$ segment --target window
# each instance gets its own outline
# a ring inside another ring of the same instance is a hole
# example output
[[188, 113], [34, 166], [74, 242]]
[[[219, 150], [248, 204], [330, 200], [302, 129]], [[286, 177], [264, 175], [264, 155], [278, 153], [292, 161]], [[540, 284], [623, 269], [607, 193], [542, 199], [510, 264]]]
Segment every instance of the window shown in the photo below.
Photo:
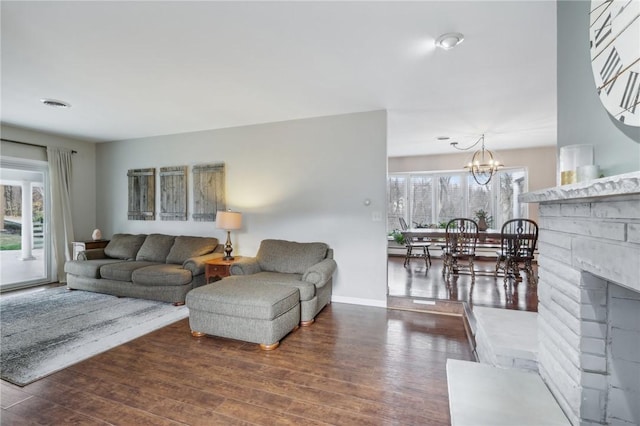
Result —
[[411, 219], [410, 226], [414, 227], [419, 226], [424, 226], [433, 222], [432, 198], [433, 188], [432, 177], [424, 175], [416, 175], [410, 177], [411, 209]]
[[435, 223], [447, 222], [454, 218], [464, 216], [465, 207], [465, 203], [463, 202], [462, 175], [457, 174], [453, 175], [438, 176], [438, 195], [436, 208], [437, 214]]
[[489, 224], [493, 228], [499, 229], [506, 220], [518, 217], [526, 218], [528, 210], [525, 205], [518, 202], [518, 195], [527, 191], [527, 174], [524, 168], [504, 169], [496, 174], [488, 185], [479, 185], [467, 172], [445, 173], [419, 173], [393, 174], [388, 176], [388, 231], [400, 229], [399, 218], [403, 217], [411, 227], [442, 226], [455, 217], [474, 217], [474, 211], [485, 210], [492, 219]]
[[407, 177], [402, 175], [398, 176], [388, 176], [388, 198], [387, 217], [388, 215], [387, 224], [387, 229], [391, 230], [400, 229], [400, 225], [399, 218], [402, 217], [406, 219], [407, 214], [406, 207]]

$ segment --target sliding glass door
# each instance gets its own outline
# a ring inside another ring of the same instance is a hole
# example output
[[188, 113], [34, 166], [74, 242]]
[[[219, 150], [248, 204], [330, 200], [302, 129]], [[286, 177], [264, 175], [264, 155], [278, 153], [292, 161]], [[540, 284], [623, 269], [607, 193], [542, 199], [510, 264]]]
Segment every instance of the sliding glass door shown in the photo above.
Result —
[[26, 287], [51, 282], [52, 278], [49, 244], [48, 197], [49, 191], [48, 170], [46, 162], [3, 158], [0, 162], [0, 291]]

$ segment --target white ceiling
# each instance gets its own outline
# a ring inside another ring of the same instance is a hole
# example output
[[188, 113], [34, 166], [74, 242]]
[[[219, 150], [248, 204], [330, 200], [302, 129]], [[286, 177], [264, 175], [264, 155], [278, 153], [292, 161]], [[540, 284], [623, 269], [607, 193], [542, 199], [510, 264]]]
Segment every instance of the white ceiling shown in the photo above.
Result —
[[[388, 155], [395, 156], [454, 152], [447, 142], [437, 141], [437, 136], [448, 136], [465, 146], [485, 132], [487, 147], [495, 150], [556, 144], [556, 3], [548, 1], [316, 2], [58, 2], [1, 2], [2, 70], [1, 122], [97, 142], [134, 138], [354, 112], [384, 109], [388, 111]], [[451, 51], [435, 50], [434, 39], [449, 31], [463, 32], [466, 41]], [[73, 105], [69, 110], [42, 106], [40, 98], [62, 99]]]

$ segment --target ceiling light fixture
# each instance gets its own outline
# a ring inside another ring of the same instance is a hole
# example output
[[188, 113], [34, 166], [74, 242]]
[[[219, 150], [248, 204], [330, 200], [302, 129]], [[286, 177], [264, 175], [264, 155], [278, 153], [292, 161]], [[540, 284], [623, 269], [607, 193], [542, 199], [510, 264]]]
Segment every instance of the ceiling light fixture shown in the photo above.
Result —
[[441, 48], [445, 50], [449, 50], [462, 43], [464, 39], [464, 35], [460, 33], [454, 32], [450, 32], [452, 33], [447, 33], [443, 34], [437, 38], [435, 42], [436, 46]]
[[40, 99], [40, 102], [47, 106], [58, 108], [69, 108], [72, 106], [69, 103], [55, 99], [43, 98], [44, 99]]
[[465, 151], [472, 149], [481, 142], [481, 149], [474, 153], [471, 160], [464, 168], [469, 170], [476, 182], [481, 185], [487, 185], [490, 181], [492, 177], [502, 165], [499, 161], [495, 159], [493, 152], [485, 148], [484, 139], [484, 133], [475, 143], [465, 148], [459, 148], [456, 141], [449, 144], [458, 150]]

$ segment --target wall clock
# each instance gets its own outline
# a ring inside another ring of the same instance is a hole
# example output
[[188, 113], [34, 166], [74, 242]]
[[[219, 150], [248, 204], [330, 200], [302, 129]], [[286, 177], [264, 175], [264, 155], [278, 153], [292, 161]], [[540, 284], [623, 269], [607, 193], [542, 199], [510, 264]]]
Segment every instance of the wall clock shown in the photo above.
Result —
[[590, 14], [590, 48], [592, 69], [597, 90], [602, 103], [611, 116], [628, 126], [640, 127], [640, 0], [592, 0]]

